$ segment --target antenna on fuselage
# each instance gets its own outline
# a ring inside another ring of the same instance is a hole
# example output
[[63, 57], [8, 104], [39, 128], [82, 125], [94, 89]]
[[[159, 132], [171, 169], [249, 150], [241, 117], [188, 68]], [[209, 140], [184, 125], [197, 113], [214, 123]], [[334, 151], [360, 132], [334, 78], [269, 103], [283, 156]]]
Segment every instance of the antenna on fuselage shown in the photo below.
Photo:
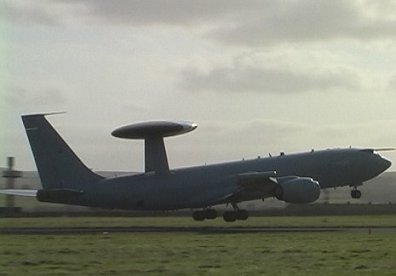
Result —
[[197, 124], [185, 121], [181, 122], [167, 121], [152, 121], [150, 122], [144, 122], [125, 126], [118, 128], [111, 133], [115, 137], [127, 139], [144, 139], [145, 143], [145, 173], [154, 172], [157, 174], [165, 174], [169, 173], [169, 166], [164, 142], [163, 138], [165, 137], [174, 136], [189, 132], [197, 128]]

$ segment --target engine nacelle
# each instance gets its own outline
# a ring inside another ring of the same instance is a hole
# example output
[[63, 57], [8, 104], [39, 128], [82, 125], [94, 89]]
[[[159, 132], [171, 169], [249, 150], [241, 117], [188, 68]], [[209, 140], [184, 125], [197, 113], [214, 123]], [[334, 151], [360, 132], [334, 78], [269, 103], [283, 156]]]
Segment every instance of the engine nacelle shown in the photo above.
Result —
[[283, 201], [290, 203], [308, 203], [316, 201], [320, 195], [320, 187], [319, 182], [312, 179], [308, 177], [300, 177], [294, 176], [292, 177], [281, 177], [277, 178], [278, 184], [276, 188], [274, 193], [276, 198]]

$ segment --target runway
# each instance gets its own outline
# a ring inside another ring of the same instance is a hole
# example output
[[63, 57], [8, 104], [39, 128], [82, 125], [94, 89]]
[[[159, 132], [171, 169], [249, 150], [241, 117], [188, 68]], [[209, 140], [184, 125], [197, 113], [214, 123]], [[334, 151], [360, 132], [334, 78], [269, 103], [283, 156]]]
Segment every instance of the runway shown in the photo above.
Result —
[[365, 232], [369, 233], [376, 232], [396, 232], [396, 227], [374, 227], [370, 226], [364, 227], [344, 227], [340, 226], [332, 227], [254, 227], [245, 227], [241, 226], [235, 227], [207, 227], [203, 226], [191, 227], [178, 227], [160, 226], [158, 227], [136, 226], [130, 227], [50, 227], [36, 227], [0, 228], [0, 234], [33, 235], [68, 235], [91, 234], [125, 233], [184, 233], [207, 234], [232, 234], [255, 233], [289, 233], [310, 232], [314, 233], [323, 232]]

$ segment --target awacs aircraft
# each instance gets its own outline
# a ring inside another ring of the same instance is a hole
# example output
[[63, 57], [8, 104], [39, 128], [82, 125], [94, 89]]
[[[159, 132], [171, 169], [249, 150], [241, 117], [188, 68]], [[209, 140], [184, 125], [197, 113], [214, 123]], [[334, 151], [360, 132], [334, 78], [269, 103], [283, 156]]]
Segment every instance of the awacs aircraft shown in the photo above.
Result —
[[21, 116], [30, 143], [43, 188], [39, 190], [2, 190], [3, 193], [16, 195], [35, 196], [39, 201], [57, 203], [115, 209], [156, 210], [194, 209], [193, 216], [195, 220], [213, 219], [217, 217], [217, 211], [212, 207], [221, 204], [230, 204], [234, 210], [223, 212], [224, 221], [246, 220], [249, 212], [238, 208], [238, 202], [275, 197], [279, 200], [291, 203], [310, 203], [318, 199], [321, 189], [340, 186], [352, 186], [351, 197], [360, 198], [362, 193], [356, 188], [366, 181], [380, 174], [390, 167], [391, 162], [380, 156], [375, 150], [351, 148], [322, 150], [296, 154], [282, 154], [278, 156], [178, 169], [169, 169], [163, 138], [193, 131], [198, 125], [188, 122], [155, 121], [128, 125], [112, 131], [112, 136], [128, 139], [145, 139], [145, 173], [106, 178], [96, 174], [86, 167], [45, 118], [46, 113]]

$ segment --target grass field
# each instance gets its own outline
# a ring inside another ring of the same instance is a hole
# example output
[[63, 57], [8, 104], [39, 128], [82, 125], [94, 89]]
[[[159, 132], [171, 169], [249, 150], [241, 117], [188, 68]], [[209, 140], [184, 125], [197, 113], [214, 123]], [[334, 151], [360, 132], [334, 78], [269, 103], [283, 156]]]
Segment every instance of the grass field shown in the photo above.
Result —
[[222, 226], [226, 227], [237, 226], [294, 226], [354, 226], [373, 227], [372, 231], [348, 232], [268, 233], [218, 234], [179, 233], [111, 233], [72, 235], [0, 235], [0, 275], [111, 275], [188, 275], [242, 275], [246, 274], [257, 275], [357, 275], [395, 275], [396, 267], [396, 231], [384, 232], [375, 230], [375, 226], [396, 226], [396, 216], [361, 216], [341, 217], [254, 217], [245, 222], [234, 224], [227, 224], [220, 220], [199, 223], [183, 217], [149, 218], [28, 218], [9, 219], [0, 218], [0, 227], [42, 227], [107, 226]]

